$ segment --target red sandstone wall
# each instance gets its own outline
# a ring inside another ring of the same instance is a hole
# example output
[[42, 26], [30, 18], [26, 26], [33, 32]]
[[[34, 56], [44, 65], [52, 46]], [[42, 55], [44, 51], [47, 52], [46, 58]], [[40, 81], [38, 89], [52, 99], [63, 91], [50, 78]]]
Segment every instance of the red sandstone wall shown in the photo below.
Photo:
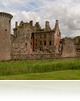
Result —
[[11, 16], [4, 13], [2, 15], [0, 12], [0, 60], [10, 60], [11, 56], [10, 58], [11, 50], [11, 43], [10, 36], [11, 32], [10, 34], [11, 28], [11, 21], [12, 15], [10, 19], [10, 17]]

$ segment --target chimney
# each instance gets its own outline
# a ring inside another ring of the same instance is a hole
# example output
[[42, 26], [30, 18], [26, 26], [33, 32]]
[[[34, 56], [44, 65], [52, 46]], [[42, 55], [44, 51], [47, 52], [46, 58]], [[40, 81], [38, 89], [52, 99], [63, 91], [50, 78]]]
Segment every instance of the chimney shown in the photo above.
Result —
[[48, 21], [46, 21], [45, 24], [45, 31], [50, 31], [51, 29]]
[[15, 28], [17, 28], [18, 24], [18, 22], [15, 22]]
[[35, 27], [37, 27], [38, 30], [42, 29], [41, 28], [40, 24], [38, 23], [40, 22], [36, 22]]
[[55, 29], [59, 28], [58, 20], [56, 20], [55, 27]]
[[33, 20], [31, 20], [30, 23], [31, 26], [33, 26]]

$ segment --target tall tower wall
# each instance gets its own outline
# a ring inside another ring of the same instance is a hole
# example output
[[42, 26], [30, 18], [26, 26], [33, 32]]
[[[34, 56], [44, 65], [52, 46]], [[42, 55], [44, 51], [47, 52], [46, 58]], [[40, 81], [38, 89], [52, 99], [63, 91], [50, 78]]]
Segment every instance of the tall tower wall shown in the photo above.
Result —
[[0, 60], [10, 60], [11, 58], [10, 53], [11, 55], [11, 42], [10, 38], [11, 34], [10, 36], [11, 32], [11, 23], [12, 15], [7, 13], [1, 12], [0, 13]]

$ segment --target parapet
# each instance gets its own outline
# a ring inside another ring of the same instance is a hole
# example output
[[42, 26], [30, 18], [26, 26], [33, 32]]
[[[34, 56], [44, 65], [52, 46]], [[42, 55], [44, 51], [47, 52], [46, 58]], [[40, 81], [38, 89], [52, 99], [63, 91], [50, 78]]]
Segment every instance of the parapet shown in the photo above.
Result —
[[0, 12], [0, 16], [7, 17], [9, 17], [11, 19], [14, 17], [10, 14], [5, 12]]

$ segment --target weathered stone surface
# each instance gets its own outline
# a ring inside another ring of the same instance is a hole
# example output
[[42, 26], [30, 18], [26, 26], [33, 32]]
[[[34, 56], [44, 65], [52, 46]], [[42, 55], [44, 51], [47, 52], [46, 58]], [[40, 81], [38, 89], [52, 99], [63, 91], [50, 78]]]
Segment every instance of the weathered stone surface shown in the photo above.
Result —
[[58, 20], [56, 20], [54, 31], [55, 31], [54, 36], [54, 46], [55, 54], [60, 54], [60, 47], [61, 35], [59, 27]]
[[42, 29], [39, 23], [40, 22], [36, 22], [36, 23], [37, 24], [33, 25], [33, 21], [27, 22], [25, 22], [21, 21], [18, 25], [18, 22], [15, 23], [14, 34], [15, 35], [10, 35], [11, 33], [11, 23], [12, 15], [11, 15], [7, 13], [1, 12], [0, 15], [0, 60], [4, 60], [17, 59], [48, 59], [64, 57], [76, 57], [80, 56], [80, 38], [77, 37], [73, 39], [69, 38], [65, 38], [61, 40], [61, 34], [60, 32], [58, 20], [57, 19], [55, 25], [54, 29], [51, 29], [48, 21], [46, 21], [44, 30]]
[[64, 38], [63, 41], [63, 48], [62, 57], [76, 57], [76, 50], [73, 39], [69, 38]]
[[79, 37], [75, 37], [74, 40], [73, 38], [76, 50], [77, 57], [80, 57], [80, 36], [77, 36]]
[[51, 29], [48, 21], [46, 21], [45, 24], [45, 31], [51, 31]]
[[[12, 54], [17, 53], [17, 54], [31, 54], [32, 53], [32, 48], [31, 48], [31, 30], [29, 28], [24, 28], [21, 32], [22, 35], [19, 34], [19, 36], [17, 36], [17, 38], [13, 41], [13, 43], [12, 43]], [[22, 35], [24, 35], [22, 36]]]
[[10, 36], [11, 32], [11, 23], [12, 15], [7, 13], [1, 12], [0, 13], [0, 60], [10, 60], [11, 58], [10, 53], [11, 55], [11, 39], [10, 41], [11, 34]]
[[[59, 51], [53, 48], [55, 48], [56, 47], [53, 47], [58, 45], [59, 46], [61, 38], [61, 36], [58, 23], [56, 22], [55, 26], [55, 30], [51, 30], [50, 25], [49, 27], [49, 23], [47, 20], [46, 23], [45, 28], [46, 30], [41, 29], [40, 24], [39, 26], [39, 22], [36, 22], [35, 26], [33, 26], [33, 22], [31, 21], [26, 23], [25, 24], [22, 20], [19, 25], [18, 27], [18, 24], [15, 24], [14, 33], [15, 38], [13, 38], [12, 45], [12, 49], [13, 49], [12, 53], [13, 55], [16, 54], [16, 55], [19, 54], [23, 54], [23, 56], [27, 54], [35, 54], [33, 53], [38, 54], [46, 54], [44, 53], [49, 54], [54, 54], [54, 53], [59, 54]], [[55, 42], [55, 46], [54, 44]], [[22, 47], [23, 45], [23, 49]], [[58, 53], [56, 52], [58, 51]]]
[[[22, 21], [21, 21], [20, 25], [16, 24], [15, 28], [14, 29], [14, 36], [16, 37], [13, 37], [12, 47], [13, 51], [12, 50], [13, 58], [16, 59], [29, 59], [27, 58], [32, 59], [50, 58], [50, 57], [51, 56], [51, 59], [52, 58], [57, 57], [74, 57], [79, 56], [80, 52], [76, 51], [79, 46], [79, 45], [74, 44], [74, 40], [70, 38], [64, 39], [62, 43], [61, 40], [61, 35], [59, 27], [58, 20], [56, 20], [55, 26], [54, 30], [51, 30], [48, 20], [45, 25], [45, 29], [43, 31], [40, 26], [38, 21], [35, 25], [34, 27], [33, 25], [33, 21], [32, 21], [25, 23]], [[50, 54], [55, 54], [52, 57]], [[77, 39], [77, 43], [79, 43], [78, 41]]]
[[51, 54], [47, 54], [43, 53], [45, 54], [26, 54], [28, 55], [20, 54], [16, 54], [12, 55], [12, 58], [16, 60], [16, 59], [21, 60], [25, 60], [26, 59], [30, 60], [35, 59], [33, 60], [38, 59], [51, 59], [60, 58], [60, 56], [59, 55]]
[[40, 26], [39, 22], [36, 22], [35, 27], [36, 31], [40, 31], [41, 30], [41, 26]]

